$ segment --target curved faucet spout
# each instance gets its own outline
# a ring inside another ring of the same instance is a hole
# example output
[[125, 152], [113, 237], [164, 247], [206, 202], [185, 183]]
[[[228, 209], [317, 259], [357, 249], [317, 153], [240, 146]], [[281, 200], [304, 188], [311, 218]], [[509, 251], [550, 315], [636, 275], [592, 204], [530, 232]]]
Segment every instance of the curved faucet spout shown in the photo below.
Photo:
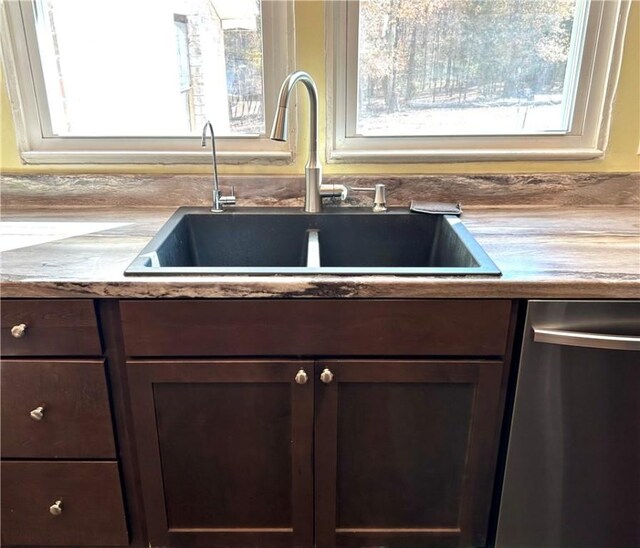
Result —
[[219, 186], [215, 142], [215, 137], [213, 127], [210, 121], [205, 122], [202, 132], [201, 146], [206, 148], [206, 142], [207, 132], [211, 134], [212, 156], [213, 180], [212, 203], [211, 212], [222, 212], [224, 204], [233, 205], [236, 203], [235, 193], [232, 186], [232, 193], [228, 196], [223, 196]]
[[208, 130], [211, 136], [212, 152], [212, 162], [214, 179], [213, 181], [214, 203], [215, 201], [215, 194], [219, 192], [219, 185], [217, 169], [217, 161], [215, 145], [215, 137], [213, 127], [210, 121], [206, 121], [203, 127], [202, 133], [201, 146], [206, 148], [206, 142], [207, 132]]
[[286, 77], [281, 87], [277, 108], [270, 137], [272, 140], [287, 141], [288, 102], [292, 91], [298, 82], [302, 82], [308, 91], [310, 106], [309, 112], [310, 116], [309, 127], [310, 131], [309, 138], [309, 158], [305, 170], [305, 204], [304, 211], [309, 212], [320, 212], [322, 207], [320, 190], [322, 181], [322, 172], [318, 157], [317, 145], [318, 137], [318, 97], [316, 85], [311, 76], [306, 71], [294, 71]]

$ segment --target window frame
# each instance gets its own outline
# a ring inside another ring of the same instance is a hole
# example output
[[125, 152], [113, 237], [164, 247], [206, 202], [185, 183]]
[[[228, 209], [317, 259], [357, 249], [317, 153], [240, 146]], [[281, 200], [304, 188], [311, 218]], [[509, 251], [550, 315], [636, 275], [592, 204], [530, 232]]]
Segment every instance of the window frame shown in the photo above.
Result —
[[[199, 136], [133, 137], [70, 137], [53, 135], [37, 42], [32, 0], [10, 0], [0, 6], [0, 26], [3, 68], [12, 109], [18, 147], [22, 161], [27, 164], [170, 164], [210, 163], [211, 152], [201, 148]], [[294, 57], [294, 44], [293, 33], [279, 30], [293, 25], [293, 4], [291, 0], [262, 0], [263, 60], [265, 119], [265, 134], [254, 136], [215, 137], [218, 163], [233, 164], [259, 163], [264, 164], [285, 164], [294, 160], [296, 128], [292, 125], [288, 142], [276, 142], [269, 139], [268, 132], [274, 116], [280, 84], [290, 71]]]
[[[189, 73], [188, 75], [189, 85], [184, 88], [180, 85], [180, 94], [184, 95], [186, 91], [186, 111], [188, 111], [189, 123], [190, 127], [194, 128], [194, 114], [193, 91], [193, 84], [190, 63], [188, 47], [189, 34], [188, 32], [187, 19], [186, 15], [175, 13], [173, 15], [174, 25], [179, 24], [184, 26], [184, 33], [187, 43], [187, 49], [185, 58], [186, 60], [186, 67]], [[178, 64], [180, 65], [181, 58]]]
[[631, 4], [630, 0], [590, 0], [586, 20], [575, 23], [586, 25], [582, 60], [578, 64], [579, 72], [575, 105], [567, 132], [522, 135], [390, 136], [359, 136], [355, 134], [357, 110], [357, 81], [359, 0], [346, 0], [342, 2], [330, 2], [326, 12], [327, 86], [328, 94], [327, 117], [327, 160], [331, 163], [435, 162], [525, 160], [583, 160], [603, 157], [607, 145], [612, 106], [620, 69], [626, 25]]

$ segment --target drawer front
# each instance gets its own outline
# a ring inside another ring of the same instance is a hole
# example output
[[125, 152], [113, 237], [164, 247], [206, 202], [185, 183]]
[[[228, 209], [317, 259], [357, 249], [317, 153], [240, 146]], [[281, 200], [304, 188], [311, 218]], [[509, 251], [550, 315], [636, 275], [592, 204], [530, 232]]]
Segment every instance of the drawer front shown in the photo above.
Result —
[[0, 364], [1, 394], [1, 449], [3, 457], [16, 458], [115, 458], [115, 450], [111, 416], [103, 361], [95, 360], [79, 361], [5, 360]]
[[64, 356], [85, 355], [92, 356], [101, 354], [101, 346], [93, 300], [3, 300], [1, 304], [2, 319], [1, 328], [2, 355], [7, 356]]
[[1, 466], [2, 476], [2, 545], [109, 546], [128, 546], [128, 537], [117, 462], [77, 462], [3, 462]]
[[420, 356], [500, 356], [505, 353], [512, 301], [506, 300], [274, 300], [132, 301], [120, 302], [126, 352], [130, 356], [248, 356], [252, 355], [381, 356], [389, 355]]

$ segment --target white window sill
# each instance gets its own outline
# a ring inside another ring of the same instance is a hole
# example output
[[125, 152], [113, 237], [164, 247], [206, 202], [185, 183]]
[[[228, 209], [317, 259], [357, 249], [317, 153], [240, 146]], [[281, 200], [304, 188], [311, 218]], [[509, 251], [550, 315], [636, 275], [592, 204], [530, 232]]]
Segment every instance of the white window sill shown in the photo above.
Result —
[[[88, 151], [76, 150], [54, 151], [41, 150], [35, 151], [26, 151], [21, 153], [22, 160], [27, 164], [211, 164], [211, 149], [201, 152], [177, 151], [104, 151], [96, 150]], [[289, 151], [275, 151], [258, 153], [246, 151], [242, 152], [220, 151], [216, 156], [219, 164], [255, 164], [282, 165], [291, 163], [294, 155]]]
[[334, 150], [329, 153], [329, 163], [422, 163], [445, 162], [518, 161], [523, 160], [585, 160], [601, 158], [605, 151], [595, 148], [583, 148], [561, 149], [550, 149], [481, 149], [475, 150], [453, 149], [429, 150]]

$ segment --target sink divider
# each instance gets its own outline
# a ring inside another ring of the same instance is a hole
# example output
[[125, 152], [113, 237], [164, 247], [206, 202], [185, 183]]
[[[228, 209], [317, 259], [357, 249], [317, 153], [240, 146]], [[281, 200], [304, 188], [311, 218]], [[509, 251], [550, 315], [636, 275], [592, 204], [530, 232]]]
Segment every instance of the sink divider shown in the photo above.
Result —
[[307, 240], [307, 262], [306, 266], [309, 268], [320, 268], [321, 264], [320, 259], [320, 252], [319, 229], [308, 229], [307, 232], [308, 239]]

